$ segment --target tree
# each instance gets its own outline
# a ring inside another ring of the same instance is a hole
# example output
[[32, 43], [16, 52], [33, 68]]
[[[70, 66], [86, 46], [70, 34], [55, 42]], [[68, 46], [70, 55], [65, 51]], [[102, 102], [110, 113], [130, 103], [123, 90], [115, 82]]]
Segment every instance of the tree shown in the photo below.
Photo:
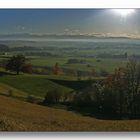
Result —
[[80, 81], [82, 77], [82, 72], [78, 70], [77, 73], [77, 80], [79, 80]]
[[92, 76], [95, 77], [97, 76], [96, 70], [93, 68], [92, 71]]
[[109, 97], [108, 95], [107, 100], [110, 100], [112, 102], [111, 105], [113, 108], [111, 109], [114, 109], [114, 112], [119, 114], [121, 118], [122, 116], [122, 115], [126, 113], [126, 107], [128, 102], [127, 101], [127, 96], [128, 98], [127, 94], [128, 92], [126, 90], [127, 85], [126, 84], [126, 69], [124, 68], [117, 68], [119, 69], [115, 69], [115, 71], [112, 75], [108, 76], [105, 82], [105, 87], [104, 92], [107, 93], [108, 93]]
[[126, 58], [128, 58], [128, 55], [126, 51], [124, 54], [125, 59]]
[[26, 64], [27, 65], [25, 56], [23, 55], [17, 55], [13, 56], [7, 60], [5, 67], [6, 70], [9, 70], [17, 73], [18, 76], [19, 72], [24, 72], [25, 68]]
[[140, 115], [139, 110], [140, 112], [140, 104], [138, 100], [140, 97], [140, 88], [139, 90], [140, 82], [140, 65], [135, 61], [137, 60], [131, 59], [128, 63], [126, 67], [124, 68], [120, 68], [115, 70], [114, 74], [110, 75], [107, 79], [105, 85], [106, 89], [113, 95], [113, 98], [116, 98], [117, 103], [116, 110], [117, 108], [121, 118], [125, 113], [128, 117], [129, 114], [131, 117], [135, 117], [136, 115]]
[[45, 97], [44, 102], [44, 103], [48, 104], [52, 104], [59, 103], [62, 99], [63, 93], [59, 90], [57, 89], [53, 89], [55, 90], [48, 91]]
[[21, 72], [28, 73], [32, 73], [33, 72], [32, 67], [33, 66], [29, 63], [25, 64], [24, 64], [21, 70], [23, 71]]
[[129, 109], [131, 110], [129, 110], [132, 114], [133, 115], [135, 116], [137, 113], [137, 106], [138, 108], [140, 107], [139, 100], [137, 103], [137, 98], [139, 98], [140, 94], [140, 88], [139, 90], [140, 82], [140, 63], [139, 65], [135, 59], [131, 59], [127, 65], [126, 70], [127, 70], [126, 75], [126, 80], [125, 84], [127, 85], [127, 91], [129, 94]]
[[53, 73], [56, 75], [63, 74], [63, 72], [59, 65], [59, 63], [56, 63], [53, 69]]

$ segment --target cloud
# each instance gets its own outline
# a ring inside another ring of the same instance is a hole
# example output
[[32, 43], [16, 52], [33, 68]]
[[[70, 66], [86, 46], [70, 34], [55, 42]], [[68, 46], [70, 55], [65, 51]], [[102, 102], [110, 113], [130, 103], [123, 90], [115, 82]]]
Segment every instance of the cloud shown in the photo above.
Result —
[[71, 29], [67, 28], [65, 29], [64, 30], [64, 34], [69, 35], [77, 35], [81, 34], [80, 30], [78, 29]]
[[138, 38], [136, 39], [140, 38], [139, 32], [136, 31], [134, 34], [122, 33], [110, 33], [112, 32], [105, 33], [95, 33], [97, 32], [89, 33], [81, 33], [79, 30], [75, 29], [71, 30], [73, 29], [65, 29], [64, 31], [64, 35], [79, 35], [88, 36], [93, 37], [91, 36], [96, 37], [119, 37], [134, 38]]
[[19, 25], [18, 24], [16, 28], [20, 31], [21, 31], [25, 30], [25, 26]]

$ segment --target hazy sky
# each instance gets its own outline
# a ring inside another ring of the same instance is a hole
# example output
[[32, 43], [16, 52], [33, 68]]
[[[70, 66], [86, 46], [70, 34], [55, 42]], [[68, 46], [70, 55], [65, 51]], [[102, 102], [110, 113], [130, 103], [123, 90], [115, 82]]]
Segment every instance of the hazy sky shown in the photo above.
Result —
[[26, 33], [24, 32], [35, 33], [57, 33], [55, 34], [62, 33], [67, 33], [71, 32], [78, 33], [113, 33], [139, 34], [140, 32], [140, 10], [136, 10], [131, 14], [123, 18], [120, 14], [116, 13], [111, 9], [83, 9], [77, 10], [71, 9], [59, 9], [37, 10], [26, 10], [28, 9], [22, 10], [8, 10], [4, 9], [3, 11], [1, 8], [0, 13], [0, 34], [3, 33], [14, 33], [21, 32]]

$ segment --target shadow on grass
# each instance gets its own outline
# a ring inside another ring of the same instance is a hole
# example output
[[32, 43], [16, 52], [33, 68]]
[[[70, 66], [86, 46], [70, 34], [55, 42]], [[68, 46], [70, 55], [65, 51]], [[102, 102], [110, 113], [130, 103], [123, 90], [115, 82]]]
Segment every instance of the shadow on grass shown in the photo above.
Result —
[[58, 104], [47, 104], [42, 102], [38, 104], [41, 105], [54, 108], [57, 109], [62, 109], [68, 111], [75, 112], [73, 113], [79, 114], [86, 117], [91, 117], [102, 120], [113, 120], [113, 121], [117, 120], [115, 121], [120, 120], [140, 120], [140, 114], [132, 115], [134, 116], [127, 114], [123, 114], [120, 116], [119, 114], [105, 113], [100, 113], [92, 109], [94, 108], [90, 107], [79, 107], [73, 106], [70, 104], [69, 103], [65, 104], [66, 103]]
[[4, 71], [0, 71], [0, 77], [7, 75], [16, 75], [16, 74]]
[[95, 119], [108, 120], [122, 120], [122, 118], [121, 118], [115, 114], [114, 116], [114, 114], [106, 113], [107, 114], [103, 113], [100, 113], [96, 111], [91, 107], [80, 107], [72, 106], [68, 106], [67, 110], [70, 111], [80, 114], [83, 116], [97, 118]]
[[[51, 79], [47, 79], [53, 82], [67, 87], [71, 88], [75, 90], [80, 90], [94, 83], [95, 81], [95, 80], [79, 80], [75, 81], [71, 80], [63, 80]], [[96, 81], [97, 82], [97, 79]]]
[[27, 97], [23, 97], [11, 96], [9, 94], [3, 93], [0, 92], [0, 96], [4, 96], [12, 98], [17, 98], [15, 99], [21, 100], [27, 102], [29, 102], [33, 104], [37, 104], [43, 106], [49, 107], [57, 109], [61, 109], [79, 114], [86, 117], [91, 117], [101, 120], [111, 120], [115, 121], [120, 120], [140, 120], [140, 114], [132, 115], [134, 116], [127, 114], [122, 114], [122, 116], [116, 115], [118, 114], [104, 113], [100, 113], [92, 109], [94, 108], [90, 107], [78, 107], [74, 106], [69, 103], [65, 103], [53, 104], [48, 104], [38, 100], [37, 99], [37, 103], [36, 101], [32, 99], [32, 100]]

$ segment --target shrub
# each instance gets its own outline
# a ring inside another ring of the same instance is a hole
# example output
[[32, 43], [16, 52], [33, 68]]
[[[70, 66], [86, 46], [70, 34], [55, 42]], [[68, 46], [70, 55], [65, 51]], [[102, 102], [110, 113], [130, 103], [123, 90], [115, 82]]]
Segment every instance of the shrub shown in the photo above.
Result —
[[10, 90], [8, 90], [8, 96], [13, 96], [13, 92], [10, 88]]
[[48, 91], [45, 97], [44, 102], [44, 103], [51, 104], [58, 103], [62, 101], [63, 93], [60, 91], [56, 89], [55, 89], [51, 91]]
[[36, 98], [31, 95], [29, 95], [28, 94], [27, 99], [26, 101], [32, 103], [36, 103]]
[[102, 69], [100, 71], [100, 76], [101, 76], [105, 77], [109, 75], [109, 74], [106, 70]]
[[81, 91], [78, 91], [78, 92], [74, 94], [73, 101], [73, 102], [76, 106], [87, 107], [95, 107], [93, 108], [97, 107], [98, 101], [99, 103], [99, 99], [100, 93], [98, 92], [100, 92], [97, 86], [97, 84], [96, 84], [92, 85], [92, 86], [85, 89]]

